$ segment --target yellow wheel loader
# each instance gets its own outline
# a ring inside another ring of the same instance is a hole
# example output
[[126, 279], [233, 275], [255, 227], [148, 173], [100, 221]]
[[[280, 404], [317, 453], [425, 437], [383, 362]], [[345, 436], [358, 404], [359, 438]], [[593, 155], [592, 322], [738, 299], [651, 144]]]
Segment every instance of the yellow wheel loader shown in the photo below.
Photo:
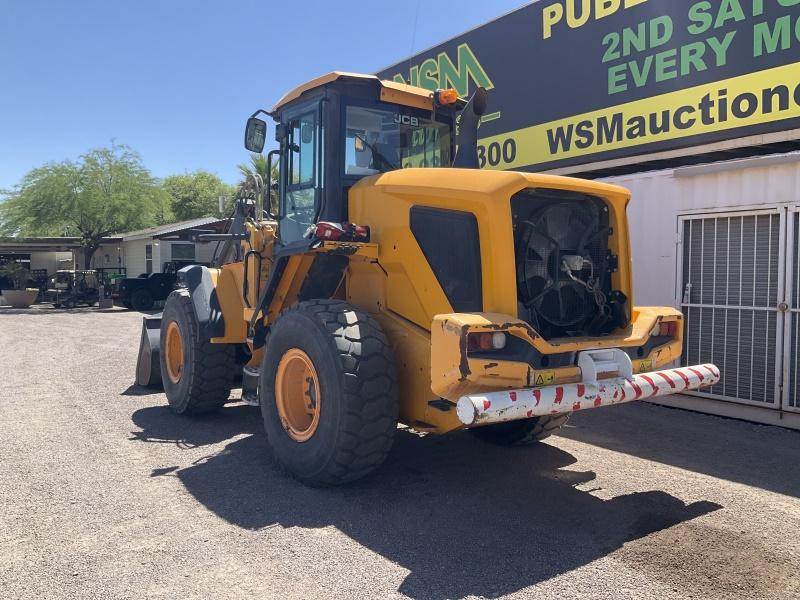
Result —
[[398, 421], [424, 433], [439, 434], [468, 429], [485, 441], [508, 445], [529, 444], [552, 434], [576, 411], [713, 385], [721, 375], [714, 365], [672, 368], [682, 349], [683, 317], [676, 309], [634, 307], [625, 189], [602, 183], [547, 175], [478, 170], [477, 129], [488, 100], [482, 88], [466, 101], [451, 90], [430, 91], [364, 75], [335, 72], [293, 89], [269, 111], [257, 111], [247, 122], [244, 145], [252, 152], [263, 151], [267, 128], [262, 113], [273, 119], [279, 148], [268, 154], [279, 161], [279, 179], [266, 185], [277, 192], [278, 203], [238, 200], [227, 234], [197, 233], [198, 240], [218, 244], [213, 267], [192, 266], [180, 270], [181, 287], [169, 296], [162, 315], [145, 319], [137, 375], [140, 385], [163, 385], [172, 410], [185, 415], [208, 413], [230, 401], [231, 388], [242, 386], [241, 400], [260, 406], [269, 443], [277, 460], [294, 476], [310, 485], [332, 485], [359, 479], [380, 465], [390, 450]]

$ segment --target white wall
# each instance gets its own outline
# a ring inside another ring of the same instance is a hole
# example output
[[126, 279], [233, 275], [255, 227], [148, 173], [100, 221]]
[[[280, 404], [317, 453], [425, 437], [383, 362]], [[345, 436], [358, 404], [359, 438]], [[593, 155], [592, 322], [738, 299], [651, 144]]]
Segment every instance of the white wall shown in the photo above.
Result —
[[[136, 277], [146, 272], [146, 261], [145, 246], [153, 241], [148, 238], [146, 239], [136, 240], [123, 242], [124, 262], [127, 272], [127, 277]], [[154, 256], [153, 267], [155, 272], [157, 264], [155, 261], [155, 246], [154, 249]]]
[[163, 263], [168, 260], [168, 253], [162, 253], [163, 243], [159, 240], [153, 240], [151, 239], [146, 241], [152, 245], [152, 273], [159, 273], [163, 271]]
[[784, 164], [772, 164], [769, 157], [743, 160], [704, 166], [662, 171], [611, 178], [605, 180], [631, 189], [632, 199], [628, 209], [634, 267], [634, 301], [636, 305], [675, 306], [676, 291], [678, 215], [694, 212], [714, 212], [762, 207], [773, 207], [779, 204], [800, 203], [800, 156], [788, 155]]
[[212, 261], [217, 243], [213, 242], [214, 243], [200, 244], [201, 243], [196, 244], [195, 254], [197, 262], [204, 263], [211, 263]]
[[[149, 238], [139, 240], [127, 241], [122, 244], [123, 250], [124, 264], [127, 268], [127, 276], [136, 277], [140, 274], [146, 272], [146, 252], [145, 248], [147, 244], [153, 244], [153, 272], [162, 272], [164, 263], [173, 260], [171, 248], [172, 244], [184, 244], [188, 242], [156, 240]], [[195, 261], [205, 263], [211, 263], [216, 243], [209, 244], [195, 244]]]
[[64, 263], [59, 263], [59, 260], [72, 260], [72, 252], [32, 252], [30, 268], [33, 270], [40, 269], [46, 269], [49, 275], [61, 268], [70, 268], [70, 266], [64, 266]]
[[123, 244], [121, 243], [114, 243], [102, 245], [98, 248], [92, 258], [91, 264], [90, 268], [94, 269], [101, 268], [112, 269], [125, 266]]
[[[204, 244], [195, 243], [195, 261], [202, 263], [210, 263], [213, 257], [216, 242], [212, 243]], [[158, 245], [160, 257], [160, 263], [159, 268], [163, 267], [163, 263], [169, 261], [173, 260], [172, 249], [172, 244], [186, 244], [191, 242], [181, 241], [167, 241], [161, 240]]]

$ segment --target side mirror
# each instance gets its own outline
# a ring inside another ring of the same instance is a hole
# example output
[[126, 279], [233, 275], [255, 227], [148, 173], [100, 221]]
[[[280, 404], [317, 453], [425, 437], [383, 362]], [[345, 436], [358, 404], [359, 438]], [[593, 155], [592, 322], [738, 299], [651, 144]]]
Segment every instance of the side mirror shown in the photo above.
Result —
[[247, 122], [245, 134], [245, 148], [249, 151], [256, 154], [261, 154], [264, 148], [266, 137], [267, 126], [265, 121], [254, 117], [250, 117]]
[[355, 152], [362, 153], [366, 150], [366, 147], [363, 139], [357, 134], [354, 138], [354, 148]]

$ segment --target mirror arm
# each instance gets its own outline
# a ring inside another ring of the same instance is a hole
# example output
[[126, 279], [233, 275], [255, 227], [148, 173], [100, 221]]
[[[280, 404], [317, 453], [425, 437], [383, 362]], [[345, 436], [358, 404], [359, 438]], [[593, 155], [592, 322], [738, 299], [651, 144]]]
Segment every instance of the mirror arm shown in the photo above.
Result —
[[250, 118], [254, 118], [261, 114], [263, 114], [269, 117], [274, 119], [274, 113], [272, 113], [264, 109], [259, 109], [251, 115]]

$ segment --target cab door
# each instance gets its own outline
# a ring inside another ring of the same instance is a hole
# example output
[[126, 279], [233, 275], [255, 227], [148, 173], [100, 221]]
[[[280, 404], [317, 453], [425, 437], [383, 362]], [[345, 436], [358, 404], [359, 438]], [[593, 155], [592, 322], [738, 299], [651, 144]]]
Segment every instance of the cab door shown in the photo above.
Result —
[[314, 104], [297, 109], [287, 116], [287, 140], [284, 146], [282, 156], [282, 169], [281, 204], [279, 220], [279, 233], [280, 241], [283, 245], [303, 238], [308, 229], [316, 220], [322, 195], [321, 177], [322, 169], [321, 136], [318, 105]]

